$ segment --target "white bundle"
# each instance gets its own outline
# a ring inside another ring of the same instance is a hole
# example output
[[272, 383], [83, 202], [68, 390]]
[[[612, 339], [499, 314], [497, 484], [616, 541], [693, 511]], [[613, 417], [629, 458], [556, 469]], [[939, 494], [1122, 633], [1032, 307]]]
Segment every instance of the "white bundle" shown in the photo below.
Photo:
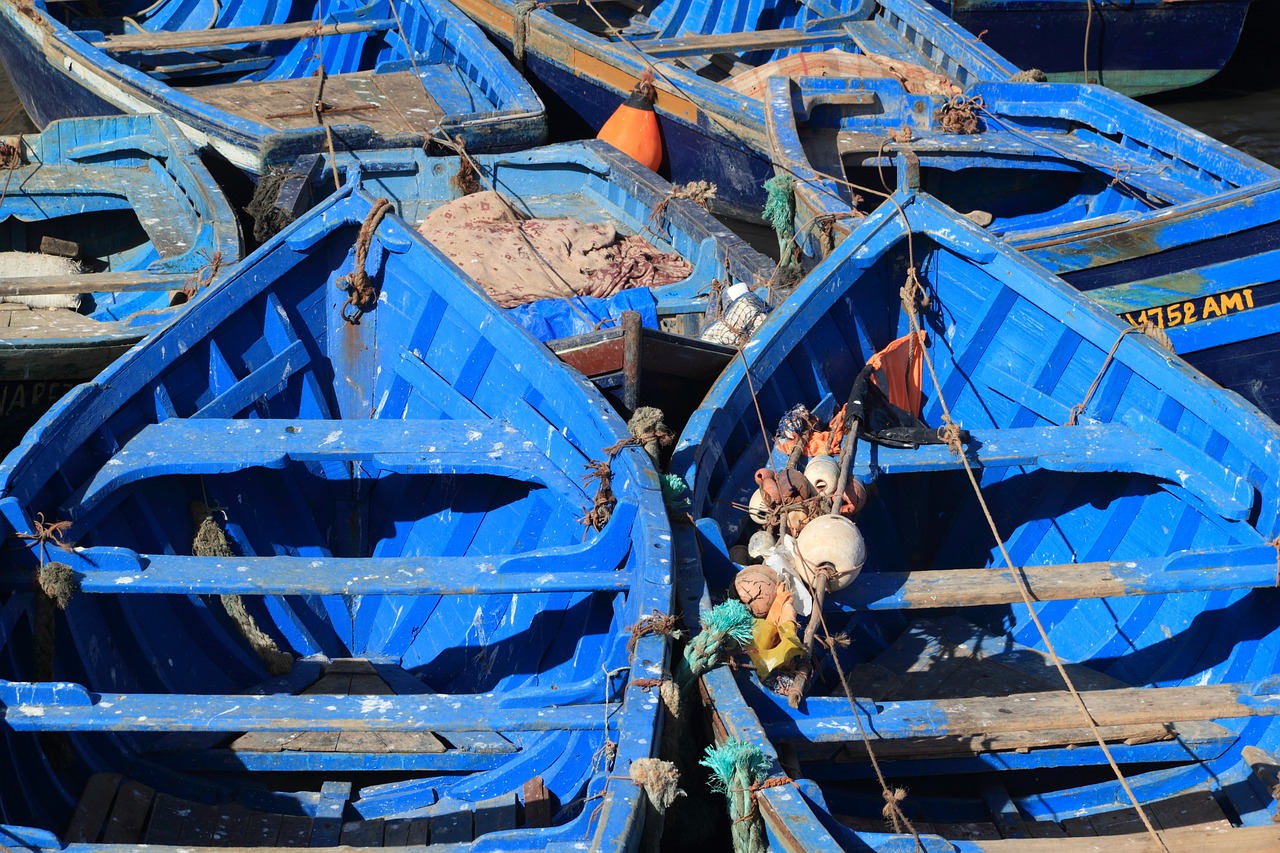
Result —
[[[80, 275], [82, 271], [81, 265], [76, 260], [58, 256], [26, 252], [10, 251], [0, 253], [0, 279], [9, 278], [67, 277]], [[0, 301], [27, 305], [32, 308], [61, 308], [77, 310], [82, 302], [79, 294], [51, 294], [49, 295], [9, 296], [0, 295]]]

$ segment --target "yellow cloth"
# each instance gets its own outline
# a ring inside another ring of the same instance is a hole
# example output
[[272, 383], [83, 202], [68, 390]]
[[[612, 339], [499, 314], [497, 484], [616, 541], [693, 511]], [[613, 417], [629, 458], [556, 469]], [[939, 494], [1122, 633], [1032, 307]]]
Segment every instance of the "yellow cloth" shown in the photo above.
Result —
[[766, 617], [754, 621], [753, 638], [747, 652], [755, 667], [758, 675], [762, 680], [772, 673], [804, 654], [804, 648], [798, 636], [792, 603], [793, 594], [782, 583]]

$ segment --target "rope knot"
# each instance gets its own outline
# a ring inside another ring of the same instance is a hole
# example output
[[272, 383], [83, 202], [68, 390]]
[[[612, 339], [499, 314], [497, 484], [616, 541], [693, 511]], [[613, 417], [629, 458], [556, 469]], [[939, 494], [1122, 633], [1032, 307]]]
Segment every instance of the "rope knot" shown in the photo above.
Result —
[[[335, 286], [348, 292], [348, 298], [340, 310], [343, 319], [350, 324], [358, 325], [362, 316], [373, 308], [377, 300], [377, 293], [369, 279], [365, 267], [373, 235], [382, 220], [392, 207], [391, 202], [385, 198], [379, 198], [373, 205], [359, 231], [355, 245], [355, 259], [353, 271], [339, 279]], [[351, 314], [346, 313], [348, 305], [354, 309]]]
[[215, 251], [211, 256], [203, 252], [202, 253], [207, 263], [185, 280], [182, 291], [189, 299], [195, 296], [197, 292], [211, 284], [217, 276], [223, 264], [223, 257], [221, 251]]
[[612, 491], [611, 484], [612, 474], [609, 461], [599, 461], [593, 460], [585, 466], [587, 472], [583, 477], [584, 484], [588, 484], [593, 480], [597, 480], [599, 484], [593, 500], [593, 506], [578, 522], [590, 526], [597, 531], [602, 530], [609, 520], [617, 503], [616, 497]]
[[963, 455], [962, 434], [962, 428], [951, 419], [949, 415], [944, 415], [944, 425], [938, 429], [938, 438], [943, 441], [954, 454]]
[[963, 95], [955, 95], [942, 105], [938, 112], [938, 119], [939, 125], [944, 132], [960, 134], [974, 134], [980, 131], [978, 112], [984, 108], [984, 102], [980, 96], [970, 97]]
[[927, 309], [931, 303], [927, 292], [919, 281], [916, 267], [912, 266], [907, 269], [906, 280], [900, 291], [900, 298], [903, 309], [913, 321], [918, 317], [921, 308]]
[[526, 47], [528, 18], [532, 11], [545, 7], [535, 0], [520, 0], [515, 5], [513, 11], [513, 55], [519, 67], [523, 70], [526, 57]]
[[[671, 637], [678, 640], [683, 636], [683, 632], [679, 629], [676, 617], [669, 614], [664, 614], [655, 609], [650, 615], [643, 617], [627, 629], [632, 635], [627, 646], [628, 657], [633, 655], [639, 640], [646, 635], [655, 634]], [[639, 678], [632, 681], [638, 682]]]

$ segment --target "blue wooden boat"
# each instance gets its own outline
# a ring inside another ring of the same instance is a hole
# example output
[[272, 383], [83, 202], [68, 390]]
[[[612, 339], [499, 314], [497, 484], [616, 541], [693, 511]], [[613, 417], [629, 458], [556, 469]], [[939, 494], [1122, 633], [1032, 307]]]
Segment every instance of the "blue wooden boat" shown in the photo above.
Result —
[[[913, 183], [984, 224], [988, 229], [1133, 324], [1151, 321], [1167, 331], [1178, 353], [1224, 386], [1243, 395], [1273, 418], [1280, 419], [1280, 385], [1271, 378], [1280, 366], [1274, 336], [1280, 291], [1273, 269], [1280, 240], [1280, 171], [1106, 89], [1065, 84], [977, 83], [965, 92], [978, 132], [947, 132], [945, 113], [957, 102], [934, 96], [909, 94], [892, 80], [773, 79], [768, 115], [773, 153], [781, 171], [794, 176], [797, 240], [819, 257], [856, 224], [852, 185], [871, 188], [860, 207], [866, 210], [881, 202], [872, 192], [894, 182]], [[874, 106], [818, 109], [817, 105], [855, 98]], [[896, 175], [891, 158], [907, 155]]]
[[[763, 289], [772, 278], [775, 265], [709, 214], [681, 188], [677, 188], [606, 143], [594, 140], [552, 145], [521, 152], [470, 156], [478, 172], [475, 186], [500, 192], [523, 216], [549, 220], [571, 218], [584, 223], [611, 225], [619, 235], [639, 235], [660, 251], [678, 254], [694, 267], [684, 280], [649, 289], [632, 288], [608, 298], [577, 297], [543, 299], [511, 309], [510, 315], [596, 383], [627, 417], [638, 405], [662, 408], [675, 429], [696, 407], [734, 350], [697, 340], [712, 306], [728, 300], [712, 297], [738, 282]], [[419, 150], [347, 152], [336, 156], [340, 175], [356, 169], [366, 189], [391, 200], [402, 217], [415, 224], [459, 196], [460, 159], [455, 156], [432, 157]], [[258, 223], [264, 226], [291, 220], [334, 189], [333, 167], [325, 155], [301, 157], [290, 176], [280, 183], [275, 205]], [[638, 314], [639, 324], [625, 328], [621, 320], [629, 310]]]
[[[720, 741], [763, 749], [733, 783], [742, 811], [763, 814], [774, 850], [985, 851], [1099, 849], [1038, 839], [1144, 831], [1104, 753], [1050, 659], [1060, 658], [1130, 788], [1171, 850], [1264, 850], [1280, 843], [1274, 775], [1280, 767], [1280, 618], [1276, 555], [1280, 427], [931, 197], [905, 190], [869, 216], [769, 319], [713, 388], [682, 436], [672, 464], [692, 485], [694, 526], [676, 528], [679, 597], [687, 613], [710, 608], [746, 569], [729, 560], [756, 527], [746, 512], [757, 469], [770, 465], [779, 484], [791, 458], [774, 444], [775, 424], [801, 403], [823, 424], [846, 401], [863, 405], [848, 468], [867, 500], [857, 519], [866, 548], [865, 566], [846, 588], [826, 597], [818, 636], [844, 637], [819, 654], [810, 679], [815, 689], [795, 707], [749, 665], [711, 670], [703, 679]], [[932, 366], [923, 370], [923, 431], [903, 431], [865, 385], [867, 361], [915, 329], [904, 304], [917, 311]], [[890, 829], [883, 790], [868, 753], [920, 839]], [[1159, 849], [1147, 837], [1094, 840], [1110, 849]], [[935, 437], [948, 410], [964, 460]]]
[[[527, 217], [550, 219], [572, 218], [587, 223], [613, 225], [620, 234], [639, 234], [661, 251], [677, 253], [695, 267], [686, 280], [653, 289], [656, 318], [678, 324], [683, 332], [693, 335], [715, 287], [741, 282], [751, 285], [768, 282], [775, 265], [677, 188], [605, 142], [590, 140], [549, 145], [524, 151], [471, 156], [479, 189], [496, 189]], [[340, 176], [356, 169], [365, 188], [392, 201], [403, 219], [419, 224], [433, 211], [463, 194], [456, 179], [462, 167], [458, 156], [431, 156], [420, 150], [346, 152], [336, 156]], [[282, 182], [273, 213], [281, 222], [295, 218], [334, 189], [333, 167], [327, 155], [300, 158], [291, 175]], [[592, 315], [589, 325], [530, 322], [530, 330], [543, 340], [591, 327], [599, 319]], [[592, 301], [585, 298], [573, 300], [580, 309], [590, 312]], [[580, 319], [561, 304], [559, 313]], [[539, 314], [549, 314], [554, 305], [547, 305]]]
[[[57, 405], [0, 467], [0, 517], [5, 528], [0, 619], [1, 842], [11, 849], [122, 849], [122, 845], [390, 846], [475, 840], [475, 850], [541, 850], [563, 844], [623, 850], [639, 838], [641, 798], [627, 768], [654, 753], [661, 705], [647, 690], [665, 675], [667, 639], [659, 629], [671, 599], [669, 530], [657, 477], [642, 450], [609, 448], [628, 434], [596, 391], [510, 322], [381, 201], [352, 185], [271, 241], [169, 325]], [[586, 467], [612, 482], [600, 493]]]
[[539, 143], [546, 133], [544, 109], [530, 88], [473, 25], [448, 3], [431, 0], [393, 5], [390, 0], [295, 3], [269, 2], [127, 2], [110, 17], [98, 7], [37, 0], [0, 4], [0, 57], [27, 112], [39, 126], [61, 117], [160, 111], [175, 118], [196, 145], [210, 147], [234, 166], [257, 176], [273, 165], [288, 165], [302, 153], [353, 148], [419, 146], [435, 141], [451, 146], [459, 139], [471, 150], [499, 150]]
[[5, 315], [0, 340], [0, 447], [7, 451], [49, 406], [75, 383], [88, 380], [166, 318], [171, 305], [185, 302], [189, 293], [225, 276], [243, 252], [238, 220], [205, 166], [171, 119], [157, 115], [65, 120], [52, 123], [40, 134], [9, 138], [0, 148], [0, 265], [0, 308]]
[[675, 0], [640, 4], [619, 0], [585, 6], [555, 3], [529, 12], [511, 0], [457, 0], [456, 4], [498, 41], [510, 46], [536, 81], [559, 126], [595, 133], [628, 96], [645, 70], [653, 71], [657, 113], [667, 158], [662, 170], [676, 183], [707, 179], [719, 185], [717, 204], [722, 211], [740, 219], [759, 220], [764, 195], [760, 185], [773, 174], [768, 158], [762, 97], [750, 94], [769, 73], [782, 73], [767, 65], [776, 62], [837, 63], [827, 51], [881, 56], [899, 68], [920, 65], [945, 75], [964, 87], [977, 79], [1006, 79], [1019, 71], [921, 0], [785, 0], [772, 4]]
[[1055, 82], [1097, 82], [1132, 96], [1191, 86], [1210, 78], [1223, 68], [1236, 50], [1251, 0], [1138, 0], [1121, 3], [1091, 2], [1087, 0], [929, 0], [971, 33], [983, 33], [983, 40], [1019, 67], [1043, 69]]

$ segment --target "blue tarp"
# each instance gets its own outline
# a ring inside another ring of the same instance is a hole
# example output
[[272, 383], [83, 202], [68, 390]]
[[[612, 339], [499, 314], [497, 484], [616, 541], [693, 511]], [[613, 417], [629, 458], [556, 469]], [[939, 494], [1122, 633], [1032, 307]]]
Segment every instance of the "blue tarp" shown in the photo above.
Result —
[[623, 311], [632, 310], [640, 313], [644, 327], [658, 328], [656, 301], [651, 291], [645, 288], [637, 288], [622, 291], [609, 298], [577, 297], [571, 299], [545, 299], [508, 309], [513, 319], [543, 341], [581, 334], [617, 325]]

